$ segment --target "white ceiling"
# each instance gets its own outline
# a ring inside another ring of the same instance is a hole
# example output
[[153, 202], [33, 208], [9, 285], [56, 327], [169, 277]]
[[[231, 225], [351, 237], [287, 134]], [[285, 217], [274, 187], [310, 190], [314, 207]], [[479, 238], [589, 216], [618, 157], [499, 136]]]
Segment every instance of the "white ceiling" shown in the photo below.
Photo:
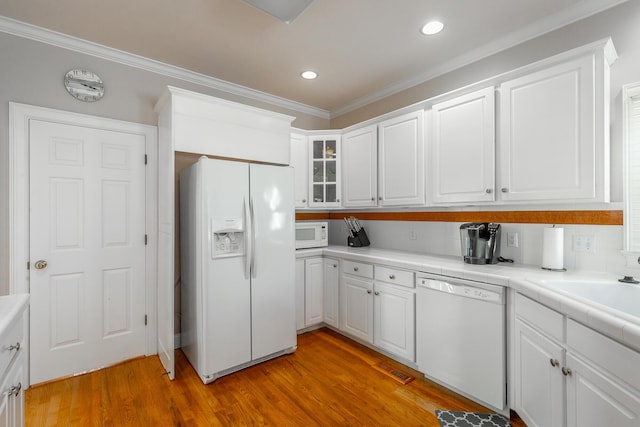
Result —
[[[291, 23], [286, 24], [240, 0], [2, 0], [0, 4], [0, 15], [155, 60], [331, 112], [334, 116], [429, 79], [460, 66], [608, 8], [626, 0], [316, 0]], [[443, 21], [446, 29], [438, 35], [427, 37], [420, 34], [419, 28], [432, 18]], [[316, 71], [320, 77], [313, 81], [302, 80], [298, 75], [307, 68]]]

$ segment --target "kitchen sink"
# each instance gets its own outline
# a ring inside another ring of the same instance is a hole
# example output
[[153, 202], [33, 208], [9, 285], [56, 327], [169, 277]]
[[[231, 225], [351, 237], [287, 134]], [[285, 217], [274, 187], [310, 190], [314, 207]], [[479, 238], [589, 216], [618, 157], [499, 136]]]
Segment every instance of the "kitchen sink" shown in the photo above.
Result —
[[548, 287], [562, 291], [572, 296], [576, 296], [590, 301], [625, 313], [640, 318], [640, 285], [636, 284], [621, 283], [617, 281], [609, 280], [604, 280], [559, 279], [555, 280], [540, 280], [539, 282]]

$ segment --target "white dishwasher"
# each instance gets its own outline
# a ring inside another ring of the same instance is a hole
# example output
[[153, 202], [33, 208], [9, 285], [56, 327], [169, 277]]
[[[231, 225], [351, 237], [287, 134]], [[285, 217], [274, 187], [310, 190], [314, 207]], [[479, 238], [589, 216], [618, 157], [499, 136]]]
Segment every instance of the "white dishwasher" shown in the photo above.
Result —
[[496, 285], [420, 272], [417, 278], [416, 327], [416, 344], [418, 369], [428, 377], [494, 409], [503, 410], [506, 404], [506, 316], [504, 287]]

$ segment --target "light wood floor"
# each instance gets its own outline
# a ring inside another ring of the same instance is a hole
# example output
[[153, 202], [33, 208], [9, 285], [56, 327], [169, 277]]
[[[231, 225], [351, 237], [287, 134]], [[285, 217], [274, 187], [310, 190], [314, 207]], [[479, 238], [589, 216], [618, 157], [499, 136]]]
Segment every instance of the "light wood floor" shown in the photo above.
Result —
[[[180, 350], [176, 352], [176, 380], [172, 382], [162, 375], [163, 369], [157, 356], [136, 359], [99, 371], [30, 388], [26, 393], [26, 426], [251, 426], [255, 425], [290, 426], [439, 426], [434, 413], [435, 409], [465, 410], [487, 412], [485, 408], [424, 379], [421, 374], [395, 362], [328, 329], [322, 329], [298, 336], [298, 349], [294, 354], [281, 357], [221, 378], [208, 385], [202, 383]], [[385, 361], [415, 376], [416, 380], [406, 385], [402, 385], [373, 368], [380, 361]], [[511, 421], [514, 427], [525, 427], [517, 417]]]

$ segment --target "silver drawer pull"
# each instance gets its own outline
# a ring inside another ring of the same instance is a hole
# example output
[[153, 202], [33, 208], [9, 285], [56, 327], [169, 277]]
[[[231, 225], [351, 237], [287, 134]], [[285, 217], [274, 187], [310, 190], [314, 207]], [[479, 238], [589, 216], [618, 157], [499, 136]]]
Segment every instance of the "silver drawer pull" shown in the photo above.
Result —
[[17, 396], [18, 396], [21, 390], [21, 383], [18, 383], [18, 385], [12, 386], [4, 393], [10, 397]]
[[564, 367], [563, 366], [561, 370], [564, 376], [571, 376], [572, 374], [572, 373], [571, 369]]
[[550, 363], [552, 367], [556, 367], [559, 366], [559, 362], [558, 361], [554, 359], [550, 359]]
[[395, 275], [391, 274], [390, 276], [389, 274], [389, 279], [394, 280], [395, 279]]
[[367, 294], [371, 294], [373, 292], [371, 290], [367, 290]]
[[8, 348], [9, 351], [14, 351], [12, 350], [19, 351], [21, 346], [19, 341], [14, 345], [10, 345]]
[[358, 267], [354, 267], [353, 269], [355, 272], [359, 271], [359, 268]]

